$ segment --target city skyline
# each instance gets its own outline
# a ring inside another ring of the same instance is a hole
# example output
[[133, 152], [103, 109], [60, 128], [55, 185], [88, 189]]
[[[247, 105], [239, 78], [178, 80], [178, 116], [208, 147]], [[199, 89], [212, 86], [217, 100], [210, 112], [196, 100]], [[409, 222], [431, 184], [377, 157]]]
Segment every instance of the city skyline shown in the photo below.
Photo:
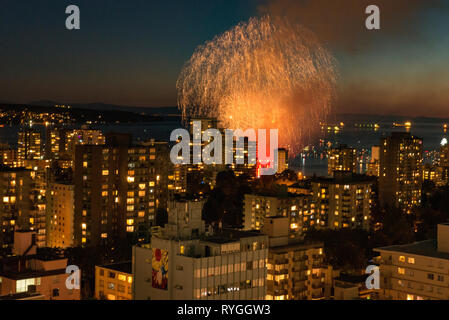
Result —
[[[0, 300], [142, 300], [146, 309], [159, 309], [171, 316], [278, 315], [278, 300], [356, 300], [449, 300], [449, 3], [445, 0], [171, 0], [163, 1], [59, 0], [24, 1], [0, 0], [0, 30], [2, 71], [0, 101]], [[168, 308], [158, 301], [172, 301]]]

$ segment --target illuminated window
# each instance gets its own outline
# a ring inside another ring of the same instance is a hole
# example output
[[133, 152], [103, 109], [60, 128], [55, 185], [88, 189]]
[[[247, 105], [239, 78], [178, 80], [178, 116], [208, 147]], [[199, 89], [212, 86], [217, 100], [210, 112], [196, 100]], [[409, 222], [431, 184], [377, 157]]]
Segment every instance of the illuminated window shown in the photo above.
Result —
[[413, 264], [415, 263], [415, 259], [411, 257], [408, 258], [408, 263]]
[[107, 176], [109, 173], [109, 171], [107, 170], [103, 170], [102, 173], [103, 176]]
[[185, 254], [185, 247], [184, 246], [180, 246], [180, 254], [183, 255]]
[[86, 230], [87, 226], [86, 223], [82, 223], [82, 229], [85, 230]]
[[135, 181], [135, 178], [130, 176], [128, 176], [127, 179], [128, 182], [131, 183]]
[[126, 275], [120, 274], [118, 276], [118, 280], [122, 281], [126, 281], [127, 279]]
[[398, 268], [398, 273], [402, 275], [405, 275], [405, 269], [403, 268]]
[[132, 219], [127, 219], [127, 225], [133, 225], [134, 224], [134, 220]]
[[134, 227], [132, 226], [127, 226], [127, 232], [134, 232]]
[[18, 280], [16, 282], [16, 293], [28, 292], [28, 286], [32, 285], [36, 285], [36, 279], [34, 278], [30, 278], [32, 279], [28, 279]]
[[405, 256], [400, 256], [399, 259], [400, 262], [405, 262]]

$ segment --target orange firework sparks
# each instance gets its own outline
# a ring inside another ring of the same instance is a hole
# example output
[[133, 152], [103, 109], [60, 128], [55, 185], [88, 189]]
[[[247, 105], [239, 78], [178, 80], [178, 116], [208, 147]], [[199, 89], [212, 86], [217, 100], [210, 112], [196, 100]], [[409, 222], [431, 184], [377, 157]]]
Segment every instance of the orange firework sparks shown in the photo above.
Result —
[[184, 118], [196, 116], [217, 117], [223, 127], [231, 129], [279, 129], [279, 145], [287, 146], [292, 154], [297, 154], [319, 128], [319, 123], [324, 120], [329, 113], [335, 94], [336, 78], [335, 61], [331, 54], [321, 45], [312, 32], [298, 25], [265, 16], [261, 18], [252, 18], [247, 22], [241, 23], [230, 30], [197, 48], [193, 55], [184, 67], [177, 81], [178, 97], [178, 106], [181, 110]]

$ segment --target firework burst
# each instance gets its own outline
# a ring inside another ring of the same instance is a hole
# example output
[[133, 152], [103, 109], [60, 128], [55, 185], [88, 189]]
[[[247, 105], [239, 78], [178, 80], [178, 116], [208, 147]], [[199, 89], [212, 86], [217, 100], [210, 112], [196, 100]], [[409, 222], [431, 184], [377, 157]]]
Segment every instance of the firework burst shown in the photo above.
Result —
[[199, 47], [185, 65], [177, 81], [178, 97], [178, 106], [182, 111], [183, 118], [201, 116], [216, 117], [224, 128], [244, 130], [248, 128], [279, 129], [279, 144], [288, 147], [292, 154], [297, 154], [305, 144], [308, 144], [318, 128], [319, 122], [324, 120], [329, 113], [335, 93], [336, 81], [335, 59], [319, 42], [312, 32], [299, 25], [265, 16], [260, 18], [252, 18], [247, 22], [239, 24], [230, 30]]

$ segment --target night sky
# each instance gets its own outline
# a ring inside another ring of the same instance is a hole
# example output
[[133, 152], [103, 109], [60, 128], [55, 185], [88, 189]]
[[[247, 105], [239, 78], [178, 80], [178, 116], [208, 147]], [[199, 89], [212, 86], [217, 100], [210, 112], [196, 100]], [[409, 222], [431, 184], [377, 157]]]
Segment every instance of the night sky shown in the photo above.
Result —
[[[265, 13], [289, 16], [315, 32], [339, 61], [340, 85], [335, 112], [367, 113], [449, 117], [449, 1], [427, 0], [279, 0], [275, 1], [239, 0], [166, 0], [162, 1], [142, 0], [117, 1], [113, 0], [10, 0], [0, 0], [0, 101], [24, 103], [42, 100], [49, 100], [77, 103], [101, 102], [114, 104], [142, 106], [176, 106], [176, 80], [184, 62], [188, 60], [196, 47], [240, 22]], [[381, 9], [381, 31], [369, 31], [364, 28], [364, 6], [377, 3]], [[81, 13], [81, 30], [71, 31], [65, 29], [65, 8], [71, 4], [79, 5]]]

